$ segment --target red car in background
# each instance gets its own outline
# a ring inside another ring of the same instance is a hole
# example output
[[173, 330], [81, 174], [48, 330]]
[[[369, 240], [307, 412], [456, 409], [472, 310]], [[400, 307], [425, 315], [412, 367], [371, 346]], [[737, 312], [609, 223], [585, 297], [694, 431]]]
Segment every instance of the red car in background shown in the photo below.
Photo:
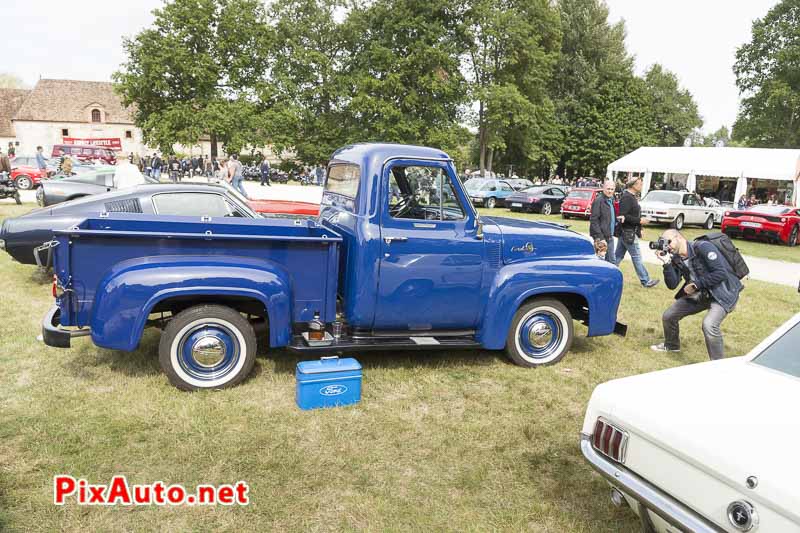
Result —
[[791, 206], [771, 205], [758, 205], [744, 210], [726, 211], [723, 217], [721, 225], [721, 231], [731, 237], [739, 237], [747, 239], [761, 239], [776, 243], [781, 242], [793, 247], [800, 242], [800, 209]]
[[10, 178], [13, 180], [19, 190], [29, 190], [38, 186], [40, 181], [48, 177], [48, 171], [42, 171], [38, 168], [35, 157], [24, 157], [20, 156], [10, 160], [11, 168]]
[[[571, 189], [563, 203], [561, 209], [562, 218], [567, 219], [574, 217], [578, 218], [589, 219], [591, 214], [591, 207], [598, 194], [602, 194], [602, 188], [579, 187]], [[619, 214], [619, 202], [615, 197], [614, 204], [615, 213]]]
[[248, 202], [251, 208], [256, 212], [260, 214], [274, 214], [301, 215], [318, 216], [320, 205], [312, 203], [295, 201], [259, 199], [250, 199]]

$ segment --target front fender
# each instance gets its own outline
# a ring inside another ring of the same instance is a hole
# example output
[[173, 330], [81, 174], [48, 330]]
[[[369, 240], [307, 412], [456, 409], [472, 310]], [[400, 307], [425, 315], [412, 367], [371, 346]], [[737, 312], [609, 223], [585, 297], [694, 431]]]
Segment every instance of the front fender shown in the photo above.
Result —
[[589, 309], [588, 336], [599, 336], [613, 333], [623, 285], [622, 274], [616, 266], [591, 256], [562, 259], [544, 260], [506, 265], [498, 271], [490, 290], [483, 321], [476, 338], [487, 349], [504, 349], [508, 332], [517, 309], [529, 298], [557, 293], [576, 294], [586, 299]]
[[[270, 346], [283, 346], [289, 343], [291, 335], [291, 288], [290, 277], [283, 267], [270, 261], [244, 257], [220, 256], [156, 256], [131, 259], [117, 264], [103, 277], [98, 287], [90, 321], [93, 342], [100, 347], [130, 351], [138, 346], [148, 316], [157, 303], [176, 296], [212, 297], [217, 296], [237, 296], [261, 301], [269, 317], [269, 334]], [[206, 301], [214, 298], [202, 298]]]

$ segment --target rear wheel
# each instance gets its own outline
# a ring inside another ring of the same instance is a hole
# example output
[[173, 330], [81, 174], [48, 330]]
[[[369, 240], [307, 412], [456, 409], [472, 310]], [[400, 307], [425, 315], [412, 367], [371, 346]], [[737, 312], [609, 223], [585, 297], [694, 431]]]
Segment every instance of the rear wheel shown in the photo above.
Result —
[[704, 228], [708, 230], [709, 230], [713, 229], [714, 223], [714, 219], [713, 215], [710, 215], [704, 224]]
[[791, 232], [789, 236], [788, 243], [787, 241], [788, 246], [796, 246], [797, 244], [798, 239], [798, 235], [800, 232], [800, 225], [795, 225]]
[[492, 209], [495, 208], [496, 204], [496, 199], [493, 197], [489, 197], [486, 201], [486, 206], [488, 209]]
[[17, 188], [23, 190], [29, 190], [33, 188], [33, 181], [30, 176], [24, 175], [20, 175], [16, 177], [15, 182]]
[[680, 230], [683, 228], [684, 222], [684, 218], [683, 214], [679, 214], [673, 222], [672, 225], [674, 229]]
[[199, 305], [182, 311], [170, 321], [162, 334], [159, 346], [159, 363], [172, 384], [181, 390], [220, 389], [231, 387], [243, 381], [251, 371], [254, 364], [257, 346], [255, 334], [251, 325], [240, 313], [228, 307], [213, 305]]
[[552, 205], [548, 202], [543, 202], [541, 206], [541, 213], [545, 215], [550, 215], [552, 212]]
[[573, 324], [571, 315], [568, 309], [559, 301], [547, 298], [540, 298], [525, 304], [518, 309], [511, 324], [506, 342], [506, 351], [511, 360], [519, 366], [530, 367], [542, 366], [557, 363], [570, 349], [573, 339]]

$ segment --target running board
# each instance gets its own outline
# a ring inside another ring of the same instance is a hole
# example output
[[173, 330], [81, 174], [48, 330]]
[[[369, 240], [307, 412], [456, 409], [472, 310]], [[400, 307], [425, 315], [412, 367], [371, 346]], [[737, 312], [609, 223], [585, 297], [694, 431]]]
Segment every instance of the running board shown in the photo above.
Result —
[[289, 351], [307, 353], [335, 353], [358, 352], [386, 350], [423, 350], [427, 351], [441, 349], [481, 349], [481, 344], [475, 340], [473, 336], [461, 337], [443, 337], [439, 338], [427, 336], [423, 337], [410, 336], [398, 337], [342, 337], [337, 341], [325, 346], [308, 346], [301, 335], [294, 335], [290, 344], [287, 348]]

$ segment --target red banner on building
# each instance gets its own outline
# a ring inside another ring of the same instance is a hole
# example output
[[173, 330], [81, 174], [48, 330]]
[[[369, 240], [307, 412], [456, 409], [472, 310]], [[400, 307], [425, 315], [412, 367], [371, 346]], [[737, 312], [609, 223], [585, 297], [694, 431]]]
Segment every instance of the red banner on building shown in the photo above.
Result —
[[63, 137], [63, 144], [91, 145], [111, 149], [117, 151], [122, 151], [121, 138], [81, 138]]

